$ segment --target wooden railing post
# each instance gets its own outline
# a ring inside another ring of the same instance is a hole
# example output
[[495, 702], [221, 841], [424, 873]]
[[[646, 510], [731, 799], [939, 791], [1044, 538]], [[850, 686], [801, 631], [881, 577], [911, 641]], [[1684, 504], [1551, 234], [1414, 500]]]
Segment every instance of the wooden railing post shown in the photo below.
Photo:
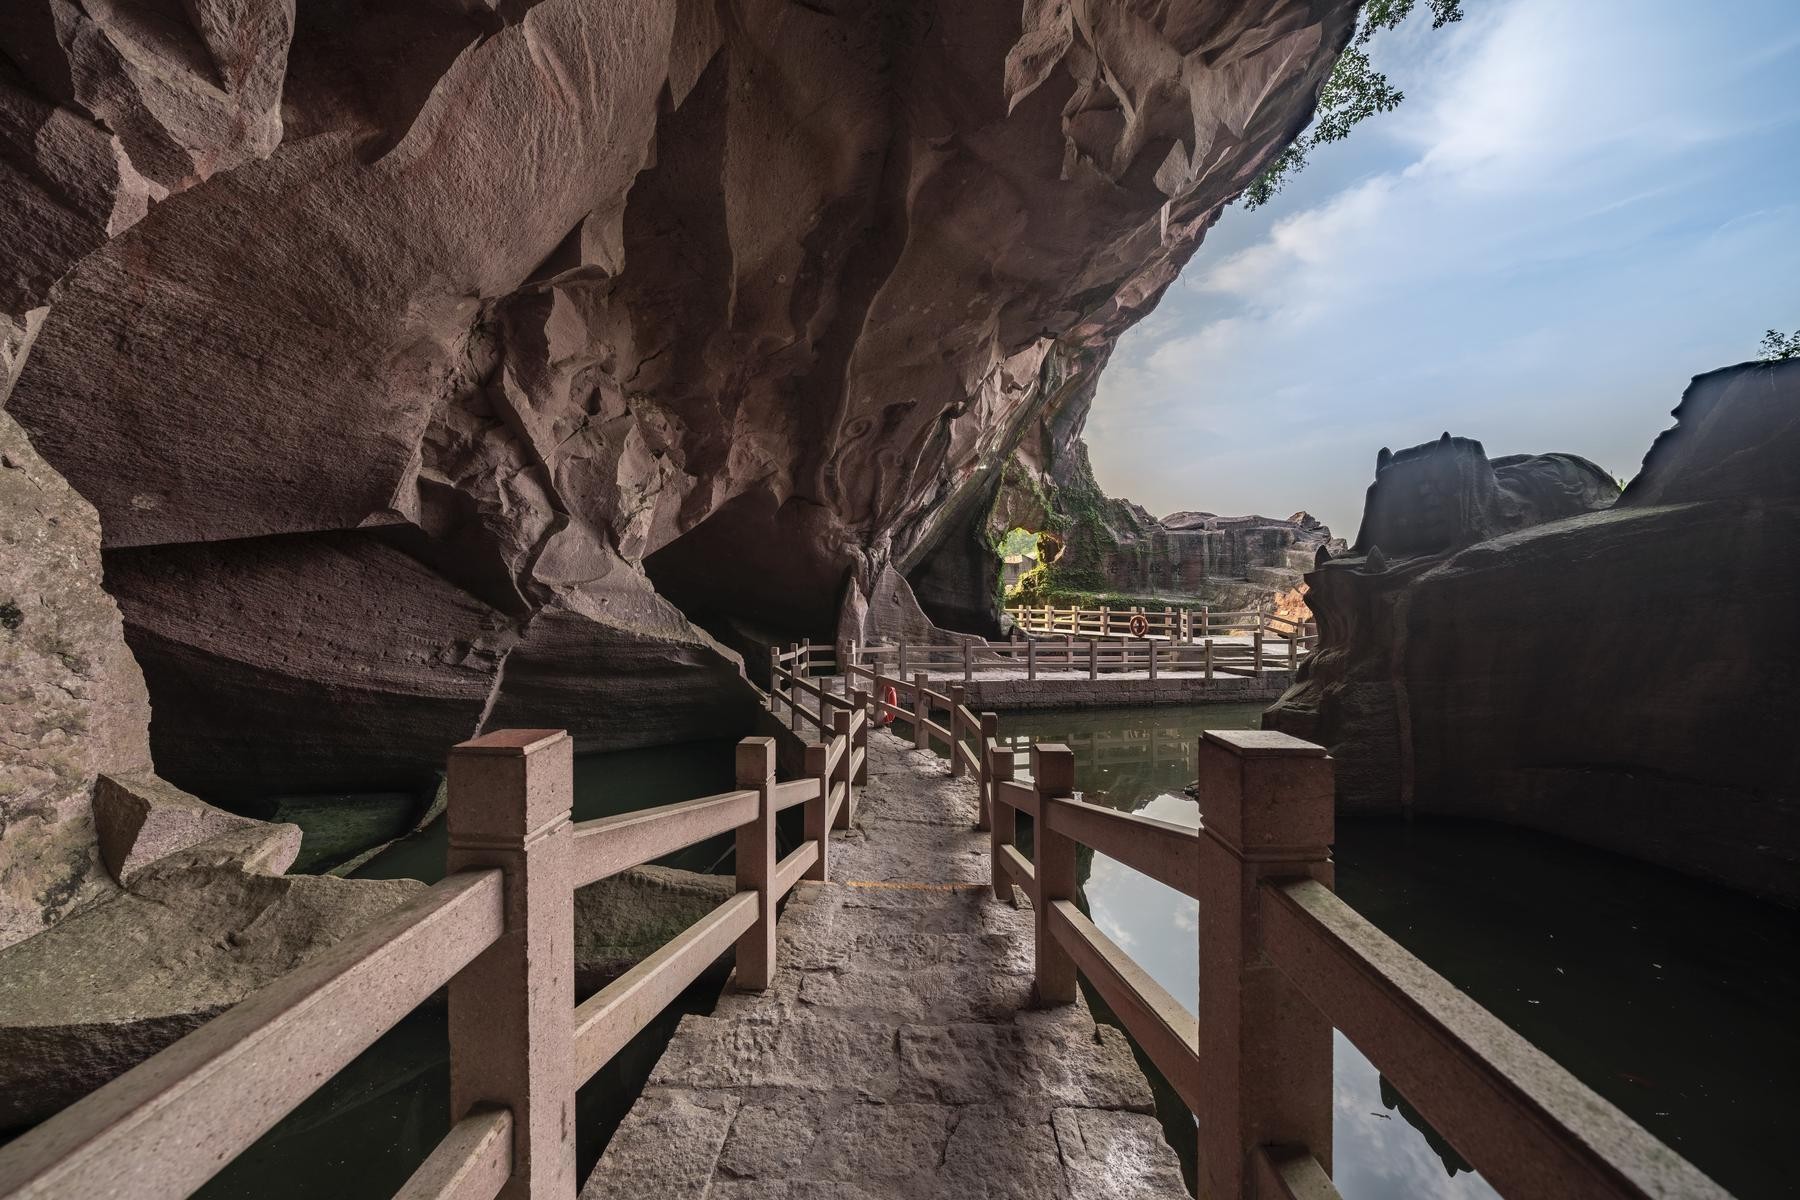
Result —
[[998, 737], [998, 717], [996, 713], [985, 712], [980, 715], [979, 739], [978, 743], [979, 787], [977, 829], [985, 831], [991, 828], [993, 817], [993, 777], [988, 749], [989, 743]]
[[1223, 1200], [1254, 1200], [1253, 1165], [1260, 1146], [1304, 1147], [1329, 1173], [1332, 1129], [1332, 1027], [1300, 993], [1261, 949], [1260, 885], [1267, 878], [1312, 877], [1331, 885], [1330, 845], [1333, 839], [1333, 767], [1323, 748], [1274, 731], [1208, 731], [1199, 740], [1197, 789], [1203, 827], [1198, 847], [1199, 1087], [1212, 1103], [1199, 1128], [1199, 1194]]
[[966, 688], [961, 685], [954, 685], [949, 688], [950, 708], [950, 719], [948, 723], [951, 735], [950, 757], [950, 773], [952, 778], [961, 778], [965, 773], [965, 765], [958, 748], [966, 733], [962, 717]]
[[1045, 1007], [1075, 1002], [1077, 995], [1077, 971], [1074, 961], [1053, 935], [1048, 918], [1054, 900], [1075, 900], [1077, 883], [1076, 842], [1052, 830], [1054, 822], [1046, 819], [1049, 799], [1074, 796], [1074, 755], [1066, 745], [1034, 745], [1031, 752], [1032, 773], [1038, 798], [1038, 818], [1033, 827], [1035, 880], [1033, 900], [1035, 931], [1035, 976], [1038, 1004]]
[[929, 749], [929, 735], [926, 725], [930, 712], [930, 704], [926, 694], [928, 686], [928, 675], [924, 672], [916, 672], [913, 677], [914, 689], [914, 711], [913, 720], [915, 749]]
[[738, 742], [735, 757], [737, 788], [759, 791], [758, 819], [737, 828], [735, 846], [737, 891], [758, 891], [758, 920], [736, 943], [735, 985], [742, 990], [761, 991], [770, 986], [775, 962], [775, 901], [773, 885], [776, 858], [774, 797], [775, 743], [770, 737], [749, 737]]
[[505, 1107], [512, 1112], [512, 1175], [499, 1194], [507, 1200], [573, 1200], [576, 1195], [574, 1021], [573, 741], [561, 730], [501, 730], [458, 745], [450, 753], [447, 774], [447, 873], [485, 867], [500, 867], [505, 877], [505, 933], [449, 982], [448, 993], [452, 1124], [482, 1105]]
[[[834, 713], [832, 741], [841, 741], [842, 749], [838, 764], [833, 773], [833, 781], [844, 784], [844, 798], [838, 814], [837, 828], [849, 828], [854, 810], [855, 781], [852, 774], [851, 765], [854, 749], [851, 731], [852, 713], [841, 709]], [[822, 873], [817, 878], [826, 878]]]
[[[870, 693], [862, 689], [857, 689], [853, 696], [854, 711], [865, 713], [865, 719], [858, 728], [854, 736], [853, 747], [863, 751], [863, 759], [854, 774], [853, 782], [859, 785], [866, 784], [868, 769], [868, 756], [867, 747], [869, 730], [874, 719], [873, 715], [869, 713]], [[846, 828], [849, 823], [847, 816], [842, 823]]]

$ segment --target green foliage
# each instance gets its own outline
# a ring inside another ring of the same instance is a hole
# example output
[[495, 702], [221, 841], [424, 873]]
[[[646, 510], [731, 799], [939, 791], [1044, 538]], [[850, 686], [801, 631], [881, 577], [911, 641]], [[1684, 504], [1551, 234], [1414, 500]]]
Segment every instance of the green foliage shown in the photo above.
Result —
[[[1394, 29], [1413, 12], [1418, 0], [1370, 0], [1363, 9], [1356, 35], [1340, 56], [1322, 89], [1313, 126], [1282, 151], [1247, 188], [1242, 197], [1246, 209], [1254, 209], [1270, 201], [1295, 174], [1305, 166], [1309, 152], [1319, 146], [1345, 139], [1357, 124], [1379, 113], [1393, 111], [1405, 97], [1373, 64], [1365, 48], [1377, 32]], [[1460, 0], [1427, 0], [1434, 30], [1463, 19]]]
[[1027, 556], [1035, 558], [1037, 554], [1039, 533], [1021, 528], [1014, 528], [1002, 537], [997, 548], [999, 554], [1003, 559], [1015, 555]]
[[1785, 336], [1775, 329], [1769, 329], [1761, 341], [1762, 361], [1772, 362], [1793, 359], [1800, 359], [1800, 329], [1795, 330], [1792, 334]]

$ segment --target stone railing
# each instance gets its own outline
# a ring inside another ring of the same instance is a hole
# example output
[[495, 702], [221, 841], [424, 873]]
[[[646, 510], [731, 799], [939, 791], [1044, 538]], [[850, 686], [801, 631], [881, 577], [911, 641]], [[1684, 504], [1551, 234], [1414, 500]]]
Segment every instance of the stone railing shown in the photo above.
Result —
[[[1086, 978], [1197, 1118], [1201, 1196], [1327, 1200], [1338, 1195], [1329, 1177], [1333, 1111], [1332, 1030], [1340, 1030], [1503, 1197], [1725, 1198], [1716, 1184], [1363, 919], [1332, 892], [1333, 769], [1324, 749], [1275, 732], [1226, 731], [1203, 734], [1197, 756], [1202, 828], [1192, 829], [1083, 802], [1074, 792], [1075, 756], [1061, 744], [1030, 749], [1031, 783], [1014, 780], [1015, 750], [990, 737], [983, 746], [994, 895], [1010, 903], [1021, 889], [1034, 908], [1036, 991], [1045, 1006], [1074, 1002], [1078, 976]], [[1081, 911], [1076, 902], [1078, 844], [1087, 846], [1198, 901], [1199, 996], [1193, 1012], [1159, 985]], [[1033, 820], [1034, 854], [1027, 860], [1014, 843], [1019, 813]]]
[[[830, 738], [807, 745], [805, 778], [777, 783], [773, 740], [749, 737], [737, 745], [734, 791], [602, 819], [572, 823], [573, 741], [560, 730], [506, 730], [459, 745], [448, 756], [448, 874], [424, 895], [242, 1002], [0, 1150], [0, 1198], [116, 1197], [147, 1200], [188, 1196], [438, 989], [448, 987], [452, 1130], [398, 1193], [407, 1200], [572, 1199], [576, 1194], [574, 1092], [724, 952], [736, 946], [736, 986], [765, 989], [775, 968], [775, 906], [799, 880], [826, 878], [832, 827], [848, 826], [856, 783], [866, 775], [866, 714], [837, 713]], [[574, 890], [726, 832], [736, 834], [737, 893], [613, 983], [578, 1005], [574, 1004]], [[803, 805], [806, 838], [786, 857], [776, 858], [775, 817]]]

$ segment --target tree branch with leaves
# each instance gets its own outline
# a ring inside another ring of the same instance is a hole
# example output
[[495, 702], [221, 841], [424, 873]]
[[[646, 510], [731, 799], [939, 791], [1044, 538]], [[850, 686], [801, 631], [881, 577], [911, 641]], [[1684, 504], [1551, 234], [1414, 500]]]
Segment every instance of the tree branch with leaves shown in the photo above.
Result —
[[[1393, 86], [1385, 74], [1375, 68], [1366, 48], [1377, 33], [1394, 29], [1414, 11], [1418, 0], [1371, 0], [1363, 8], [1355, 35], [1338, 59], [1324, 86], [1312, 125], [1274, 159], [1241, 195], [1246, 209], [1254, 209], [1270, 201], [1305, 165], [1310, 152], [1320, 146], [1345, 139], [1356, 125], [1377, 114], [1393, 111], [1404, 99], [1404, 93]], [[1459, 0], [1426, 0], [1434, 30], [1464, 18]]]

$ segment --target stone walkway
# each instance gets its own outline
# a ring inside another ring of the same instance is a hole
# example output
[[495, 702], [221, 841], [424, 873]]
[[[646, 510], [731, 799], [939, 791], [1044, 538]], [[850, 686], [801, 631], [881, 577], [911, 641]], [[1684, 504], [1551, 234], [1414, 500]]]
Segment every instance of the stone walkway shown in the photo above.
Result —
[[1043, 1012], [1030, 1009], [1032, 928], [1030, 906], [996, 903], [987, 889], [987, 835], [974, 832], [975, 789], [948, 778], [943, 760], [877, 730], [869, 738], [869, 782], [859, 796], [856, 827], [834, 840], [830, 883], [799, 884], [780, 919], [778, 973], [767, 994], [727, 992], [712, 1016], [687, 1016], [581, 1194], [582, 1200], [976, 1198], [1031, 1200], [1180, 1200], [1186, 1195], [1177, 1160], [1153, 1114], [1151, 1091], [1119, 1030], [1096, 1024], [1083, 1004]]

